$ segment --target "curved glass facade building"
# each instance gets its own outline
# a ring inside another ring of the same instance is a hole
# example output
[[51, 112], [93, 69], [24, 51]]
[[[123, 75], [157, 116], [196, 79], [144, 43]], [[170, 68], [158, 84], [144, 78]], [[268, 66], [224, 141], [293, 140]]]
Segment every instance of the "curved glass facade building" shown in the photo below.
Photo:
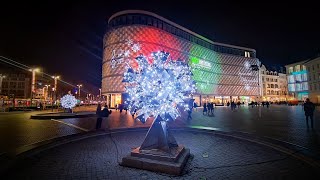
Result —
[[125, 65], [130, 61], [134, 61], [135, 57], [141, 54], [147, 56], [156, 51], [165, 51], [170, 53], [171, 59], [175, 60], [179, 59], [185, 61], [191, 66], [193, 74], [193, 78], [196, 83], [197, 92], [194, 96], [196, 102], [200, 105], [205, 101], [214, 102], [218, 104], [234, 101], [248, 102], [259, 96], [259, 78], [258, 71], [253, 70], [252, 65], [256, 65], [260, 62], [256, 57], [256, 51], [253, 49], [230, 45], [214, 42], [179, 25], [151, 12], [136, 10], [120, 11], [109, 18], [107, 31], [104, 37], [104, 50], [102, 68], [102, 94], [107, 97], [108, 104], [111, 108], [120, 103], [124, 100], [123, 96], [124, 88], [122, 81], [123, 74], [125, 70]]

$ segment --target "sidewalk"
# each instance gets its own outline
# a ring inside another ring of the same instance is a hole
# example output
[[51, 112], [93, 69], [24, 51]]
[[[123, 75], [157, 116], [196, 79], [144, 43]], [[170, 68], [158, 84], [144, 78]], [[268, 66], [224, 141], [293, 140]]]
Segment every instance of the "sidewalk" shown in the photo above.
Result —
[[176, 176], [119, 166], [122, 158], [130, 153], [131, 149], [140, 146], [146, 134], [146, 129], [142, 130], [107, 133], [102, 134], [85, 139], [69, 143], [45, 150], [39, 153], [28, 155], [24, 160], [17, 164], [4, 175], [5, 179], [319, 179], [319, 166], [310, 163], [304, 159], [299, 157], [299, 151], [289, 151], [279, 150], [273, 146], [256, 143], [250, 139], [241, 139], [210, 131], [183, 129], [174, 130], [173, 133], [178, 143], [184, 145], [191, 150], [191, 155], [182, 175], [183, 176]]

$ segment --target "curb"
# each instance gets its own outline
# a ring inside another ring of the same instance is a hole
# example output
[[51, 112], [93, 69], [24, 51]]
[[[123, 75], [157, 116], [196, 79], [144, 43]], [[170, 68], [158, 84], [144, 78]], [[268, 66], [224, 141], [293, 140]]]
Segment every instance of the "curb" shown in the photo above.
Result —
[[93, 117], [96, 117], [96, 114], [76, 114], [72, 115], [72, 114], [70, 115], [59, 116], [45, 115], [32, 115], [31, 114], [30, 119], [60, 119], [75, 118]]

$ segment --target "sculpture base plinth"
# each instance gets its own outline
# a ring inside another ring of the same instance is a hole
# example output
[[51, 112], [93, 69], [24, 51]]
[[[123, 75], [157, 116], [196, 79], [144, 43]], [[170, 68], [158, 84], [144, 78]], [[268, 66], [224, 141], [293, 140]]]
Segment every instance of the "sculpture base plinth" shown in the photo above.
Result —
[[158, 149], [146, 150], [140, 150], [140, 147], [133, 150], [132, 150], [131, 154], [126, 157], [123, 158], [122, 161], [121, 165], [124, 166], [153, 171], [157, 172], [161, 172], [174, 175], [181, 175], [183, 169], [185, 165], [190, 154], [190, 150], [189, 149], [184, 147], [180, 145], [177, 147], [170, 148], [170, 152], [166, 152]]

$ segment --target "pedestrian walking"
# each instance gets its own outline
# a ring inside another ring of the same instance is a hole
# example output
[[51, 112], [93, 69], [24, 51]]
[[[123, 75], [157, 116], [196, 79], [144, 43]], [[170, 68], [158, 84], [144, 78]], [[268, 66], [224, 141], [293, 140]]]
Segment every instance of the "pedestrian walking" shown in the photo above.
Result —
[[311, 127], [313, 130], [313, 114], [315, 110], [315, 105], [311, 102], [309, 98], [307, 98], [306, 101], [303, 106], [304, 108], [306, 119], [306, 123], [308, 128], [309, 126], [308, 121], [309, 117], [311, 121]]
[[203, 106], [204, 107], [203, 111], [203, 115], [207, 114], [207, 104], [205, 102]]

